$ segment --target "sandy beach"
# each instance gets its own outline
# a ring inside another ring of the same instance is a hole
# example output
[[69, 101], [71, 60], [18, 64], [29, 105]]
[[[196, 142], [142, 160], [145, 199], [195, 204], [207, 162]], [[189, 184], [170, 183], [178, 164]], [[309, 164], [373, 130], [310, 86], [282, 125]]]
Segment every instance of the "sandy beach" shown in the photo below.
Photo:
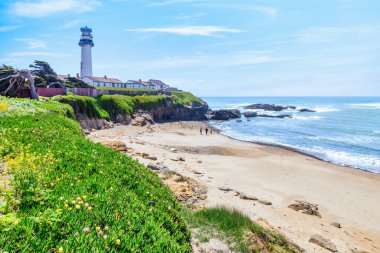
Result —
[[[126, 126], [119, 126], [109, 129], [93, 132], [87, 137], [96, 142], [115, 140], [122, 141], [136, 152], [145, 152], [152, 156], [157, 157], [157, 161], [143, 158], [135, 154], [126, 154], [138, 159], [142, 164], [158, 163], [185, 176], [193, 178], [208, 188], [206, 206], [222, 205], [238, 209], [261, 224], [280, 232], [308, 252], [330, 252], [308, 241], [312, 235], [320, 235], [330, 240], [340, 252], [380, 252], [380, 175], [359, 170], [335, 165], [287, 149], [250, 143], [232, 139], [215, 132], [210, 136], [200, 135], [199, 129], [204, 123], [196, 122], [178, 122], [152, 125], [148, 127]], [[298, 200], [317, 205], [321, 217], [305, 214], [287, 207]], [[243, 199], [237, 196], [236, 192], [257, 197], [260, 201]], [[231, 191], [219, 190], [220, 187], [231, 188]], [[333, 222], [341, 224], [341, 228], [331, 225]], [[183, 158], [184, 161], [177, 161], [179, 156]]]

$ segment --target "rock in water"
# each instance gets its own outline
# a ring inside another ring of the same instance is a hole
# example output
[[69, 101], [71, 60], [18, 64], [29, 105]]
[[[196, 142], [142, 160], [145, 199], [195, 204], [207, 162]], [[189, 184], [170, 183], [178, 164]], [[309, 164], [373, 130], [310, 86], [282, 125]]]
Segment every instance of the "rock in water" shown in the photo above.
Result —
[[241, 117], [241, 113], [239, 110], [235, 109], [221, 109], [223, 110], [212, 111], [210, 119], [213, 120], [228, 120], [232, 118], [239, 118]]
[[245, 109], [259, 109], [267, 111], [280, 111], [290, 109], [296, 109], [296, 107], [294, 106], [285, 106], [270, 104], [251, 104], [253, 105], [244, 106]]
[[261, 117], [272, 118], [292, 118], [292, 115], [288, 114], [273, 115], [263, 114], [257, 114], [257, 117]]
[[244, 112], [243, 115], [248, 118], [251, 117], [257, 117], [258, 116], [257, 112]]
[[303, 108], [298, 111], [300, 112], [315, 112], [317, 111], [305, 108]]
[[329, 240], [319, 235], [313, 235], [309, 240], [309, 242], [313, 243], [332, 252], [338, 252], [338, 251], [335, 245]]

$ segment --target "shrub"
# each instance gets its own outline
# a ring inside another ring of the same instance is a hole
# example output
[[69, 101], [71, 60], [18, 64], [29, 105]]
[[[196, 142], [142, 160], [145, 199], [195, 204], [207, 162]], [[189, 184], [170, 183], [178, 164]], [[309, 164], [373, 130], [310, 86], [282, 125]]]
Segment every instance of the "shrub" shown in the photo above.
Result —
[[118, 114], [123, 115], [131, 115], [134, 113], [136, 106], [136, 100], [133, 98], [128, 96], [120, 95], [105, 95], [105, 94], [98, 97], [98, 100], [102, 108], [109, 113], [111, 119], [115, 120], [115, 119]]
[[96, 118], [109, 119], [110, 117], [108, 113], [102, 108], [101, 107], [96, 99], [91, 97], [84, 96], [80, 96], [69, 94], [71, 95], [68, 95], [56, 96], [52, 98], [53, 101], [57, 101], [61, 103], [65, 103], [70, 105], [74, 110], [76, 115], [80, 114], [84, 114], [91, 118]]
[[146, 96], [148, 95], [145, 95], [141, 96], [137, 96], [133, 97], [135, 98], [137, 102], [138, 108], [145, 110], [149, 110], [160, 107], [165, 106], [167, 103], [167, 97], [164, 95], [152, 95]]
[[205, 104], [205, 102], [199, 98], [195, 96], [191, 93], [190, 92], [176, 91], [172, 91], [171, 94], [171, 96], [176, 106], [183, 106], [185, 105], [190, 106], [197, 107], [201, 106]]

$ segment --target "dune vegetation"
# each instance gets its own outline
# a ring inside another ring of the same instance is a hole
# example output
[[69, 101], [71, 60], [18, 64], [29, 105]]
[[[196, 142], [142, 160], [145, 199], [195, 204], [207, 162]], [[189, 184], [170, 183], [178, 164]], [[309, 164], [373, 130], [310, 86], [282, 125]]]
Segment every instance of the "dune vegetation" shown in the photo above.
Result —
[[230, 249], [234, 250], [234, 252], [300, 252], [297, 246], [290, 243], [281, 235], [268, 230], [255, 223], [247, 216], [236, 210], [229, 209], [221, 206], [220, 207], [208, 208], [195, 212], [184, 210], [184, 217], [185, 215], [189, 227], [194, 231], [193, 235], [199, 243], [207, 242], [213, 238], [226, 242]]

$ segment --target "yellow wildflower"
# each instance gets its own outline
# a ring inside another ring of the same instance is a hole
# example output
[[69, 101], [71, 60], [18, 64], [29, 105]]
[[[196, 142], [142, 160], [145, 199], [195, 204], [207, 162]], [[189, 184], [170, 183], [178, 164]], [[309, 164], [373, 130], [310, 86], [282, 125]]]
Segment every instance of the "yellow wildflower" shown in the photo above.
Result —
[[63, 248], [61, 246], [58, 250], [58, 252], [63, 252]]
[[100, 227], [96, 227], [96, 231], [99, 232], [100, 231]]
[[76, 205], [75, 207], [76, 209], [80, 209], [80, 205]]
[[120, 245], [121, 243], [120, 239], [117, 239], [116, 241], [116, 245]]

